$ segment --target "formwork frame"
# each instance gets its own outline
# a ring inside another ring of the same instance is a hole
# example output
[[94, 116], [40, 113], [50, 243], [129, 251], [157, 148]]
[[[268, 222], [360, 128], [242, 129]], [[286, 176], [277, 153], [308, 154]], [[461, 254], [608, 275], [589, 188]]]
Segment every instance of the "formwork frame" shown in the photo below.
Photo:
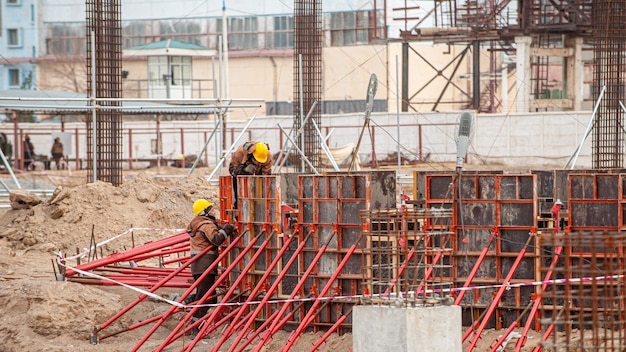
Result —
[[[371, 190], [370, 186], [371, 176], [366, 174], [329, 174], [324, 176], [310, 175], [300, 175], [298, 179], [299, 205], [298, 222], [303, 230], [301, 236], [314, 227], [315, 235], [309, 241], [300, 262], [298, 276], [302, 273], [320, 248], [326, 243], [328, 248], [305, 286], [312, 292], [316, 293], [328, 283], [340, 263], [350, 251], [350, 247], [356, 244], [358, 249], [350, 254], [350, 258], [341, 274], [337, 278], [337, 284], [333, 289], [333, 295], [355, 295], [362, 292], [363, 276], [365, 261], [364, 247], [366, 242], [361, 240], [361, 221], [359, 212], [370, 207]], [[327, 328], [333, 325], [335, 321], [349, 310], [350, 306], [338, 302], [323, 306], [314, 323], [314, 328], [322, 327]], [[349, 322], [342, 328], [350, 328]]]
[[[582, 231], [569, 233], [548, 235], [542, 239], [544, 247], [553, 248], [563, 245], [564, 253], [561, 262], [554, 270], [558, 279], [548, 287], [542, 301], [542, 322], [547, 328], [541, 345], [532, 351], [544, 349], [550, 350], [623, 351], [626, 346], [626, 288], [624, 277], [626, 270], [625, 248], [626, 234], [614, 231]], [[551, 269], [544, 265], [541, 270], [545, 272]], [[548, 263], [548, 258], [542, 258], [542, 263]]]
[[[450, 188], [454, 181], [454, 176], [450, 174], [433, 174], [425, 176], [426, 189], [425, 200], [425, 208], [449, 207], [454, 209], [454, 225], [456, 233], [451, 260], [452, 271], [450, 277], [457, 287], [467, 286], [468, 279], [474, 285], [492, 285], [502, 283], [521, 250], [527, 247], [526, 243], [537, 230], [537, 220], [536, 177], [532, 175], [474, 174], [463, 174], [458, 180], [458, 189], [454, 191], [455, 202], [450, 192]], [[492, 317], [485, 317], [491, 320], [487, 327], [501, 328], [520, 318], [535, 290], [531, 287], [516, 287], [503, 295]], [[494, 290], [478, 290], [464, 296], [460, 303], [464, 307], [463, 320], [465, 325], [472, 325], [476, 321], [482, 319], [481, 315], [492, 303]], [[537, 280], [537, 273], [533, 270], [536, 254], [532, 250], [527, 252], [521, 260], [521, 270], [516, 271], [510, 282], [517, 283]], [[531, 239], [529, 245], [535, 249], [535, 240]], [[485, 247], [489, 248], [485, 254]]]

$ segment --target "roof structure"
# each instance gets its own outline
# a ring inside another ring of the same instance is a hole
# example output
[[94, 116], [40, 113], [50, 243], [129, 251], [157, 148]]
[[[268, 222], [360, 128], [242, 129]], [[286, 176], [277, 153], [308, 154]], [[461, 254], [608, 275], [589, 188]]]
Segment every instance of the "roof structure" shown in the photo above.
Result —
[[[82, 93], [59, 91], [35, 90], [0, 90], [0, 112], [15, 111], [42, 113], [87, 113], [92, 111], [90, 98]], [[122, 107], [106, 107], [106, 109], [119, 109], [122, 113], [129, 114], [206, 114], [214, 113], [219, 110], [214, 99], [176, 100], [150, 99], [122, 99]], [[99, 101], [104, 101], [104, 99], [95, 99]]]
[[134, 47], [123, 51], [123, 56], [183, 56], [206, 57], [215, 56], [216, 52], [209, 48], [193, 44], [181, 42], [169, 39], [168, 40], [156, 42]]

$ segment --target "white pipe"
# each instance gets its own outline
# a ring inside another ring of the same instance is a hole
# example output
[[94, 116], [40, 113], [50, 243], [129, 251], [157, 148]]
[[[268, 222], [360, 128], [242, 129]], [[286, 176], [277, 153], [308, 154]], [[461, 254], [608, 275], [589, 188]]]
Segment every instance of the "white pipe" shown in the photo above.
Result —
[[[299, 76], [298, 74], [299, 88], [299, 97], [301, 130], [304, 131], [304, 118], [303, 111], [304, 107], [303, 96], [303, 79], [302, 66], [303, 68], [302, 61], [302, 54], [298, 54]], [[301, 132], [300, 139], [301, 145], [304, 149], [305, 141], [305, 136], [303, 132]], [[304, 158], [301, 162], [301, 172], [304, 173], [305, 171], [305, 163]], [[304, 155], [304, 153], [301, 154]]]
[[578, 157], [584, 143], [588, 136], [591, 132], [593, 125], [594, 119], [606, 89], [606, 86], [603, 86], [597, 101], [595, 105], [588, 125], [582, 140], [576, 149], [574, 154], [568, 161], [564, 167], [565, 169], [571, 163], [570, 169], [574, 168]]
[[[5, 167], [9, 172], [11, 176], [17, 187], [18, 188], [22, 188], [11, 167], [7, 160], [5, 155], [1, 148], [0, 150], [0, 156]], [[7, 187], [3, 184], [7, 190], [8, 191], [9, 191]]]
[[[401, 173], [401, 157], [400, 134], [400, 111], [399, 76], [399, 66], [398, 55], [396, 55], [396, 97], [397, 113], [396, 111], [397, 119], [397, 177], [399, 177]], [[400, 186], [399, 187], [400, 195], [402, 191]]]
[[253, 115], [249, 121], [246, 124], [241, 132], [237, 137], [233, 143], [228, 149], [226, 153], [222, 157], [219, 162], [215, 167], [213, 171], [209, 176], [207, 179], [207, 182], [211, 182], [212, 179], [215, 174], [221, 167], [224, 163], [225, 160], [230, 154], [239, 141], [256, 117], [256, 115]]

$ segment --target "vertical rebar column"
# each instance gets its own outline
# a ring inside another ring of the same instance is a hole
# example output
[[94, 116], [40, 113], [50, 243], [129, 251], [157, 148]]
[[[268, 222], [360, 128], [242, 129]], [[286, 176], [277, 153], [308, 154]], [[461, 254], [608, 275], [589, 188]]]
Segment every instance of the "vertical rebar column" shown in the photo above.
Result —
[[[87, 59], [88, 95], [92, 95], [92, 88], [95, 84], [95, 98], [111, 98], [118, 99], [122, 97], [121, 63], [121, 46], [122, 42], [121, 21], [121, 5], [119, 0], [86, 0], [87, 21]], [[95, 179], [111, 183], [116, 186], [122, 185], [122, 112], [117, 108], [106, 107], [121, 107], [121, 101], [103, 101], [94, 102], [98, 106], [94, 126], [91, 117], [87, 119], [87, 130], [88, 178], [90, 182]], [[92, 54], [91, 45], [95, 46], [95, 54]], [[95, 68], [92, 62], [92, 55], [95, 56]], [[93, 128], [95, 128], [95, 144], [93, 140]], [[93, 43], [91, 37], [91, 32], [95, 33]], [[95, 83], [91, 77], [95, 70]], [[95, 156], [96, 168], [92, 168]]]
[[587, 232], [548, 234], [542, 235], [542, 277], [550, 268], [552, 249], [562, 245], [563, 249], [561, 260], [554, 270], [554, 276], [558, 282], [549, 285], [542, 298], [543, 314], [543, 329], [555, 328], [549, 338], [543, 342], [544, 350], [571, 351], [623, 351], [626, 347], [626, 319], [625, 315], [626, 293], [624, 285], [624, 276], [626, 269], [624, 251], [626, 234], [619, 232], [606, 232]]
[[606, 88], [606, 92], [598, 108], [593, 136], [592, 159], [594, 168], [623, 168], [623, 128], [624, 113], [618, 103], [624, 100], [624, 87], [625, 81], [623, 77], [626, 61], [624, 57], [626, 41], [626, 2], [619, 0], [598, 0], [593, 2], [593, 38], [595, 47], [594, 52], [594, 96], [598, 95], [604, 85]]
[[[322, 28], [322, 0], [296, 0], [294, 8], [294, 110], [294, 127], [301, 128], [302, 121], [301, 117], [306, 115], [315, 101], [320, 102], [321, 98], [322, 71], [321, 66], [323, 33]], [[321, 141], [315, 130], [313, 121], [321, 128], [321, 115], [320, 111], [322, 104], [318, 103], [311, 115], [310, 119], [304, 127], [304, 145], [300, 145], [300, 147], [316, 169], [321, 167], [321, 154], [320, 145]], [[302, 74], [302, 91], [299, 82], [300, 74]], [[300, 67], [299, 58], [301, 54], [302, 60], [302, 66]], [[301, 99], [304, 104], [299, 104]], [[299, 144], [303, 143], [299, 139]]]

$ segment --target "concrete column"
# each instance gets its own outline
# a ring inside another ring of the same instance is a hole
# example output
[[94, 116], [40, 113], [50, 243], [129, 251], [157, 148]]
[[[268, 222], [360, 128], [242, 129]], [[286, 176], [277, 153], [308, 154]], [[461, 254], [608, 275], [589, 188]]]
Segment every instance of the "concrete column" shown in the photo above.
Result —
[[404, 308], [399, 308], [388, 306], [355, 306], [352, 313], [353, 321], [353, 352], [401, 352], [418, 351], [441, 352], [460, 352], [462, 348], [462, 315], [460, 306], [440, 306], [435, 306]]
[[529, 107], [531, 80], [530, 53], [530, 47], [532, 42], [532, 38], [527, 36], [515, 37], [516, 49], [516, 86], [517, 90], [516, 101], [516, 112], [529, 112]]
[[573, 48], [573, 55], [566, 58], [566, 89], [567, 99], [571, 99], [573, 103], [572, 107], [574, 111], [580, 111], [583, 98], [584, 65], [582, 58], [582, 53], [583, 39], [579, 37], [574, 38], [568, 38], [565, 45], [569, 48]]

